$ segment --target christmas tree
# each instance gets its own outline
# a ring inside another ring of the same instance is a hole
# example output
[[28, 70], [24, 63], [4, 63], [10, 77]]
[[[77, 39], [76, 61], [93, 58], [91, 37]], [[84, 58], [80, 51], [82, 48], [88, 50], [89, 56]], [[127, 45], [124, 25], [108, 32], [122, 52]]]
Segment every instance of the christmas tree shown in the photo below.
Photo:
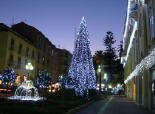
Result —
[[1, 77], [2, 83], [3, 84], [7, 84], [12, 83], [13, 84], [14, 83], [16, 78], [15, 75], [14, 69], [12, 69], [6, 68], [3, 72]]
[[48, 87], [52, 82], [52, 80], [51, 73], [48, 73], [47, 70], [41, 70], [43, 71], [39, 71], [39, 72], [36, 79], [36, 86], [40, 88], [48, 88]]
[[96, 89], [96, 81], [95, 72], [94, 70], [92, 57], [91, 52], [89, 45], [90, 45], [89, 37], [86, 25], [86, 22], [83, 16], [81, 23], [80, 22], [80, 26], [75, 42], [75, 48], [73, 54], [72, 61], [69, 70], [68, 74], [67, 85], [75, 89], [76, 96], [77, 95], [81, 95], [79, 96], [88, 95], [88, 90], [92, 89]]

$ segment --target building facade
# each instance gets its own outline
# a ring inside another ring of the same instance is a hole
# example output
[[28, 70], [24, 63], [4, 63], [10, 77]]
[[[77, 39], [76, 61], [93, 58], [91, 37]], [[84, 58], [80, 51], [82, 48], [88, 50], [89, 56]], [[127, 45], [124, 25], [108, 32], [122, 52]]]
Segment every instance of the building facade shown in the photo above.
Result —
[[68, 74], [69, 67], [67, 66], [70, 66], [72, 56], [71, 53], [70, 54], [67, 50], [63, 49], [57, 49], [56, 57], [57, 65], [56, 64], [57, 68], [56, 66], [57, 71], [57, 75], [62, 76], [64, 76]]
[[[28, 73], [29, 72], [30, 72], [30, 79], [34, 80], [40, 70], [46, 70], [50, 73], [52, 74], [52, 82], [54, 83], [58, 81], [57, 78], [60, 73], [57, 69], [58, 66], [65, 64], [66, 63], [60, 63], [58, 59], [56, 58], [58, 58], [60, 54], [58, 54], [59, 50], [64, 50], [56, 48], [40, 31], [33, 27], [24, 23], [25, 22], [21, 22], [12, 26], [11, 28], [1, 23], [0, 26], [0, 72], [2, 72], [6, 67], [14, 68], [16, 73], [22, 77]], [[28, 62], [31, 62], [34, 68], [34, 70], [30, 71], [27, 71], [25, 67]], [[68, 57], [63, 57], [68, 61], [72, 59]], [[66, 53], [71, 56], [70, 52], [66, 50]], [[69, 67], [68, 63], [66, 67]]]
[[155, 72], [154, 68], [155, 64], [155, 23], [154, 25], [155, 19], [155, 1], [153, 0], [128, 0], [127, 9], [126, 20], [124, 30], [123, 47], [123, 51], [121, 61], [124, 67], [125, 87], [126, 94], [129, 99], [130, 100], [134, 100], [137, 105], [141, 105], [146, 108], [153, 110], [155, 109]]

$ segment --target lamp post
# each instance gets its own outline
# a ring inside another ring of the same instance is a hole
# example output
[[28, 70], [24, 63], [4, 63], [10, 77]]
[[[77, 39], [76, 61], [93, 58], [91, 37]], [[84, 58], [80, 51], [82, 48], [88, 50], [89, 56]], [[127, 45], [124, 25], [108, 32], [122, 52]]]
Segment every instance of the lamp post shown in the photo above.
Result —
[[102, 66], [98, 65], [98, 69], [99, 79], [99, 90], [101, 93], [101, 67]]
[[26, 70], [28, 70], [28, 81], [30, 77], [30, 75], [29, 71], [34, 69], [31, 63], [29, 61], [26, 66]]

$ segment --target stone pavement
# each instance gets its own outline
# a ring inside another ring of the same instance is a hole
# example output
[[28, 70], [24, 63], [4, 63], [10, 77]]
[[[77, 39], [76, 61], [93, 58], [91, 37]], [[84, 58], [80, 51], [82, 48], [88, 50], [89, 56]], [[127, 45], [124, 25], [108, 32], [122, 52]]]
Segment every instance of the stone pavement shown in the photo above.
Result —
[[111, 96], [109, 97], [105, 100], [103, 100], [97, 101], [89, 105], [86, 108], [82, 109], [78, 112], [75, 114], [152, 114], [152, 113], [140, 107], [139, 107], [132, 102], [127, 100], [124, 96]]

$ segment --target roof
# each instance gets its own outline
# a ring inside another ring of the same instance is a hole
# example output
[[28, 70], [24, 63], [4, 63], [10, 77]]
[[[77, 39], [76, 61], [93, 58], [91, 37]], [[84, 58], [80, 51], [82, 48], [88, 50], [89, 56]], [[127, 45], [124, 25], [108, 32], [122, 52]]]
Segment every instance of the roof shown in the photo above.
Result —
[[3, 31], [9, 31], [10, 29], [8, 26], [3, 23], [0, 23], [0, 30]]
[[55, 47], [54, 43], [53, 45], [51, 41], [50, 42], [48, 38], [44, 36], [44, 34], [34, 27], [27, 24], [23, 22], [21, 22], [13, 25], [12, 25], [11, 29], [14, 31], [15, 31], [24, 36], [30, 41], [35, 44], [36, 40], [39, 38], [43, 38], [44, 39], [51, 44], [51, 46]]

